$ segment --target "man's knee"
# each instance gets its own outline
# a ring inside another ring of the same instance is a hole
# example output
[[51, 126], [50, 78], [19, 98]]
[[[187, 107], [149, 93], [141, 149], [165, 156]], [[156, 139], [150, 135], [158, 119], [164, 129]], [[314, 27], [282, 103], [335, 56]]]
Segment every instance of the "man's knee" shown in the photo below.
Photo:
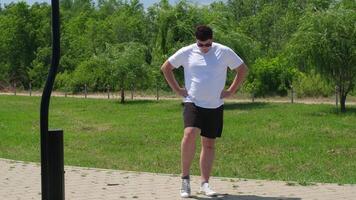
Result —
[[198, 128], [188, 127], [189, 128], [185, 128], [184, 131], [184, 136], [183, 140], [193, 140], [195, 139], [197, 134], [198, 134], [200, 130]]
[[202, 141], [202, 147], [207, 150], [214, 150], [215, 148], [215, 139], [205, 138], [203, 136]]

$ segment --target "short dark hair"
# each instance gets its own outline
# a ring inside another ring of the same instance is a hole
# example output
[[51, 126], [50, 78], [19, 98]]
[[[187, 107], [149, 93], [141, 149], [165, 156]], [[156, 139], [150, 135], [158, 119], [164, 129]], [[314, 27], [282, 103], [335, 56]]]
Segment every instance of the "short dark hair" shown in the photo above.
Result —
[[201, 41], [205, 41], [209, 39], [212, 39], [213, 37], [213, 32], [211, 28], [205, 25], [200, 25], [198, 26], [197, 26], [195, 34], [196, 38], [197, 39]]

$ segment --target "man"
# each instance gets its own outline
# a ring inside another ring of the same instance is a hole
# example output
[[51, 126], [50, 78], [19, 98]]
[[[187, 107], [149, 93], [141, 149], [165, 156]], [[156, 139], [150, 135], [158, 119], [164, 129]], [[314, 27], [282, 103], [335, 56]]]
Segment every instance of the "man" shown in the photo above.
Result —
[[[232, 96], [242, 84], [247, 74], [247, 67], [239, 56], [231, 49], [223, 45], [213, 42], [213, 33], [212, 29], [206, 26], [198, 26], [196, 30], [196, 43], [190, 45], [182, 48], [173, 55], [163, 64], [161, 68], [168, 83], [173, 91], [184, 98], [184, 109], [183, 113], [184, 119], [184, 134], [181, 145], [181, 158], [182, 180], [181, 197], [186, 198], [191, 196], [189, 171], [195, 152], [195, 144], [196, 136], [200, 133], [202, 147], [200, 157], [201, 183], [200, 192], [208, 196], [215, 196], [218, 194], [212, 190], [209, 185], [209, 179], [213, 164], [215, 149], [215, 139], [221, 136], [223, 125], [223, 99]], [[180, 87], [175, 78], [172, 70], [181, 66], [184, 67], [185, 88]], [[227, 90], [224, 90], [226, 79], [227, 67], [237, 72], [233, 82]]]

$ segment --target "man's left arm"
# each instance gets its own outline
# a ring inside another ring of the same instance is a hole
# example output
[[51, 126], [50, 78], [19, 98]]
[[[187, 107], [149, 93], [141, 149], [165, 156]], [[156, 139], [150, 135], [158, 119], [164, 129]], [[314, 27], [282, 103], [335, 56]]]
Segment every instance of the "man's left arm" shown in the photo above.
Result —
[[236, 73], [235, 77], [232, 83], [228, 89], [227, 90], [223, 90], [221, 94], [221, 98], [226, 98], [230, 97], [234, 94], [236, 93], [236, 92], [240, 87], [244, 81], [247, 76], [248, 72], [248, 68], [247, 67], [244, 63], [235, 69], [233, 70], [237, 72]]

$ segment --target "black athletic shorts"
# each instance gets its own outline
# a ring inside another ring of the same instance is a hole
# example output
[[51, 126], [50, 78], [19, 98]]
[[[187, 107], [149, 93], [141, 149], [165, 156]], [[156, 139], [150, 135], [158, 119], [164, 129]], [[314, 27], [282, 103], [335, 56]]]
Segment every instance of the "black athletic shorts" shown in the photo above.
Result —
[[222, 104], [219, 108], [212, 109], [204, 108], [196, 106], [194, 103], [186, 102], [184, 105], [183, 118], [184, 116], [184, 128], [191, 127], [196, 127], [201, 129], [201, 136], [214, 139], [217, 137], [221, 137], [223, 126], [223, 112], [224, 108]]

